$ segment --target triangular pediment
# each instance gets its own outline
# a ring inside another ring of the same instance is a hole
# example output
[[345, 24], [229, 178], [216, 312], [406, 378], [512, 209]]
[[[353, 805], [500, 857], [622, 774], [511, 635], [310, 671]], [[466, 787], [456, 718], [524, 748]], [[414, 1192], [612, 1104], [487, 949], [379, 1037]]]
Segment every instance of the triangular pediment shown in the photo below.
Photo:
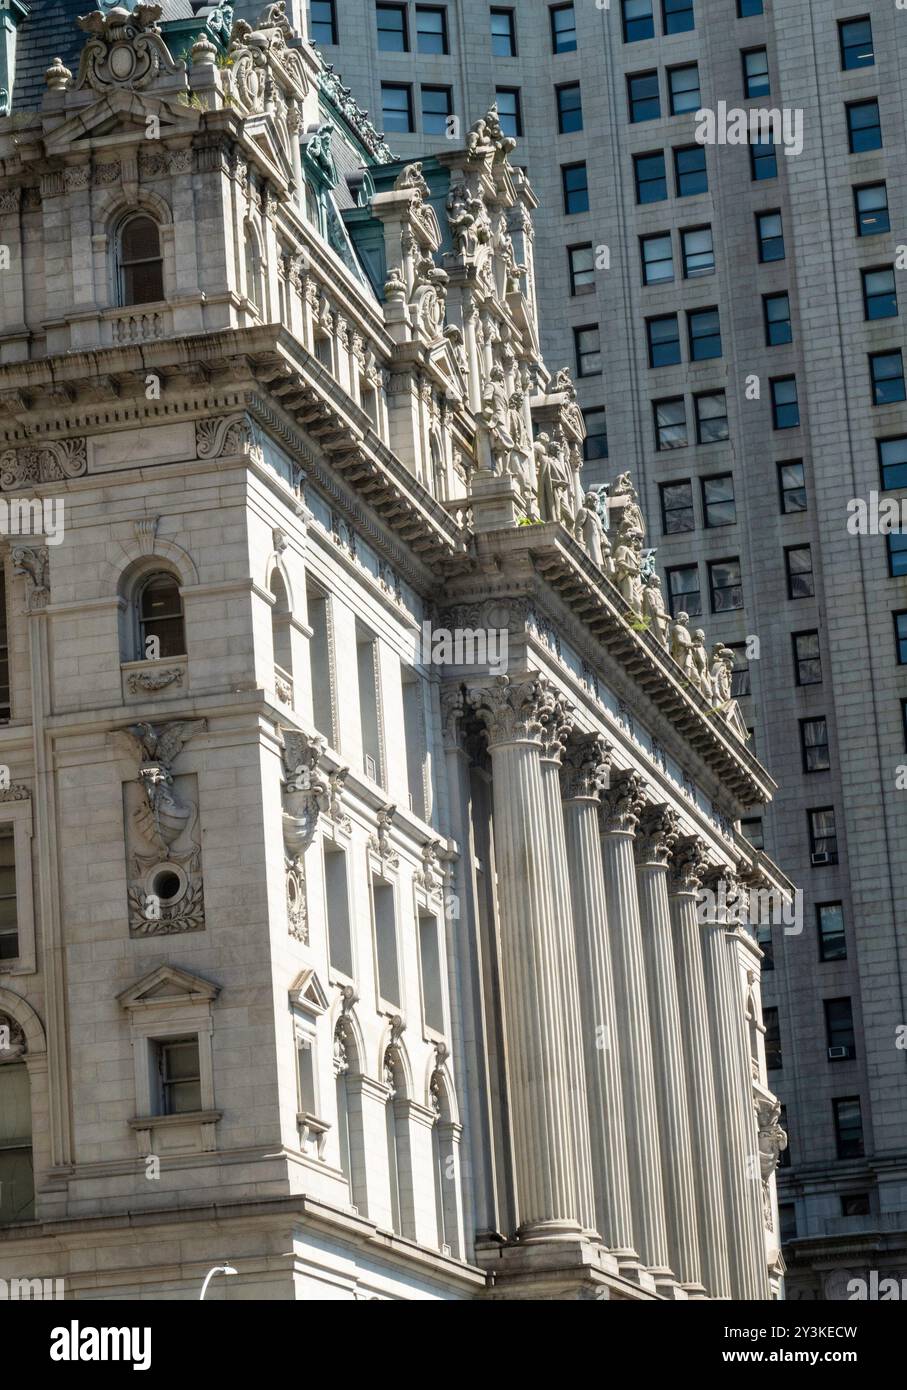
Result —
[[291, 160], [276, 132], [268, 115], [263, 115], [256, 117], [247, 117], [244, 122], [243, 133], [247, 144], [253, 146], [255, 152], [269, 169], [279, 175], [281, 181], [292, 187], [296, 183], [295, 171]]
[[289, 994], [291, 1003], [310, 1012], [320, 1014], [325, 1012], [328, 1007], [328, 998], [313, 968], [305, 968], [296, 978], [290, 989]]
[[[105, 137], [118, 136], [130, 141], [140, 137], [152, 146], [173, 135], [194, 133], [199, 123], [199, 113], [192, 109], [153, 97], [122, 91], [114, 91], [88, 105], [79, 107], [70, 117], [46, 135], [44, 145], [46, 155], [66, 154], [76, 147], [84, 148], [97, 140], [105, 139], [105, 143], [115, 143]], [[154, 131], [154, 139], [149, 136], [149, 131]]]
[[122, 1008], [129, 1009], [153, 1007], [189, 1002], [211, 1002], [217, 997], [220, 987], [203, 978], [170, 965], [162, 965], [144, 976], [116, 997]]

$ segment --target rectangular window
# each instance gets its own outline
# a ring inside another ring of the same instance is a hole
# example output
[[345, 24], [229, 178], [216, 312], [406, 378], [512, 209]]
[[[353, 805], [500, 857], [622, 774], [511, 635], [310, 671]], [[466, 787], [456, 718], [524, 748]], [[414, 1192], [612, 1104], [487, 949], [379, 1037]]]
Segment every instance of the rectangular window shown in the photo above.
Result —
[[859, 1096], [833, 1099], [833, 1114], [838, 1158], [842, 1160], [864, 1157], [864, 1146], [861, 1108]]
[[688, 338], [690, 361], [699, 361], [722, 357], [722, 349], [718, 308], [713, 307], [688, 312]]
[[777, 463], [782, 514], [786, 514], [807, 511], [807, 497], [805, 485], [805, 471], [802, 461], [792, 460]]
[[660, 152], [650, 154], [638, 155], [634, 156], [634, 175], [636, 191], [637, 204], [647, 204], [667, 199], [667, 184], [664, 153]]
[[878, 406], [905, 401], [905, 388], [902, 353], [900, 349], [895, 351], [870, 354], [869, 361], [873, 403]]
[[576, 50], [577, 46], [574, 5], [570, 3], [552, 7], [550, 14], [551, 19], [552, 49], [555, 54]]
[[16, 959], [19, 954], [16, 872], [14, 845], [14, 831], [11, 824], [0, 825], [0, 960]]
[[681, 363], [681, 353], [678, 317], [675, 313], [650, 319], [646, 321], [649, 366], [653, 368]]
[[807, 545], [788, 547], [785, 551], [788, 597], [793, 600], [815, 596], [815, 585], [811, 554], [811, 546]]
[[376, 9], [378, 41], [378, 50], [386, 52], [404, 52], [409, 50], [409, 45], [406, 7], [401, 5], [377, 4]]
[[625, 43], [630, 43], [653, 37], [655, 33], [653, 9], [653, 0], [621, 0], [623, 38]]
[[852, 1006], [852, 1000], [848, 997], [824, 1000], [824, 1006], [828, 1055], [830, 1061], [850, 1060], [856, 1057], [855, 1035]]
[[701, 97], [698, 64], [694, 63], [678, 67], [667, 69], [670, 99], [670, 113], [674, 115], [697, 111], [701, 105]]
[[686, 612], [691, 618], [702, 614], [701, 594], [698, 564], [683, 566], [666, 569], [669, 604], [672, 615], [676, 617], [679, 612]]
[[329, 598], [321, 589], [307, 588], [307, 615], [312, 634], [309, 640], [309, 651], [314, 725], [332, 747], [336, 742], [333, 713], [333, 668], [331, 646]]
[[762, 181], [777, 178], [777, 151], [774, 143], [766, 141], [754, 141], [750, 146], [751, 181]]
[[887, 534], [887, 544], [889, 571], [891, 577], [899, 577], [907, 574], [907, 533], [893, 531]]
[[382, 120], [384, 131], [390, 133], [408, 133], [413, 131], [412, 91], [410, 85], [381, 83], [382, 107]]
[[894, 270], [891, 266], [874, 269], [865, 269], [861, 271], [862, 287], [865, 319], [872, 320], [898, 316], [898, 304]]
[[438, 86], [422, 86], [421, 91], [422, 117], [422, 128], [424, 133], [440, 135], [446, 134], [450, 128], [449, 122], [452, 112], [452, 91], [450, 87]]
[[571, 294], [575, 296], [594, 292], [594, 267], [593, 248], [591, 243], [586, 243], [568, 248]]
[[884, 233], [890, 231], [890, 220], [887, 195], [887, 185], [883, 182], [853, 188], [857, 233], [858, 237], [867, 237]]
[[765, 1007], [763, 1013], [763, 1021], [765, 1029], [765, 1057], [767, 1070], [779, 1070], [783, 1067], [782, 1055], [779, 1010], [775, 1007]]
[[493, 57], [517, 57], [517, 52], [514, 11], [510, 9], [493, 9], [490, 16], [491, 28], [491, 48]]
[[878, 100], [873, 99], [849, 104], [846, 108], [849, 140], [849, 149], [851, 153], [860, 153], [882, 148], [883, 144]]
[[841, 1213], [842, 1217], [860, 1216], [869, 1215], [871, 1210], [869, 1193], [841, 1194]]
[[763, 975], [768, 971], [774, 970], [773, 945], [770, 923], [756, 924], [755, 931], [756, 941], [763, 954], [762, 964], [761, 966]]
[[697, 145], [675, 148], [673, 152], [676, 190], [677, 197], [694, 196], [708, 191], [708, 183], [705, 147]]
[[324, 863], [325, 897], [328, 931], [329, 958], [331, 966], [352, 979], [353, 973], [352, 937], [349, 904], [347, 857], [344, 850], [335, 847], [324, 841]]
[[789, 295], [787, 292], [763, 296], [764, 321], [766, 345], [773, 346], [786, 344], [792, 342], [792, 331]]
[[318, 1111], [315, 1062], [314, 1033], [301, 1036], [297, 1032], [296, 1041], [297, 1090], [297, 1108], [299, 1114], [317, 1117]]
[[811, 861], [814, 866], [833, 865], [838, 864], [838, 854], [835, 813], [832, 807], [807, 810], [811, 852]]
[[690, 31], [695, 29], [695, 21], [693, 0], [662, 0], [663, 26], [664, 35]]
[[735, 524], [737, 519], [733, 478], [731, 472], [702, 479], [703, 512], [706, 526], [712, 528]]
[[783, 232], [782, 217], [779, 210], [756, 214], [759, 257], [760, 262], [764, 263], [777, 261], [785, 258], [785, 250]]
[[735, 558], [726, 560], [709, 562], [708, 567], [711, 604], [711, 610], [713, 614], [744, 608], [742, 589], [740, 561]]
[[400, 1007], [400, 992], [395, 903], [393, 886], [373, 878], [372, 883], [373, 917], [377, 961], [378, 989], [381, 1000]]
[[25, 1062], [17, 1060], [0, 1067], [0, 1224], [34, 1219], [34, 1201], [33, 1141], [30, 1079]]
[[600, 334], [598, 325], [588, 325], [574, 329], [574, 336], [576, 371], [578, 378], [601, 374], [602, 364], [600, 346]]
[[674, 278], [673, 256], [671, 235], [669, 233], [640, 238], [643, 284], [648, 285], [672, 282]]
[[764, 47], [742, 52], [743, 77], [744, 93], [747, 98], [757, 98], [770, 94], [770, 83], [767, 51]]
[[825, 717], [813, 717], [800, 720], [801, 747], [804, 773], [812, 773], [830, 770], [830, 762], [829, 739], [827, 721]]
[[874, 65], [875, 61], [871, 23], [869, 16], [838, 22], [842, 69], [847, 70]]
[[684, 278], [696, 278], [714, 273], [715, 267], [712, 228], [708, 225], [681, 231]]
[[363, 759], [363, 771], [372, 781], [384, 785], [384, 775], [380, 728], [380, 702], [378, 672], [378, 646], [375, 636], [357, 624], [356, 647], [360, 718], [360, 729]]
[[[798, 1232], [796, 1204], [792, 1202], [781, 1202], [778, 1207], [779, 1217], [779, 1239], [784, 1246], [797, 1238]], [[754, 0], [738, 0], [738, 3], [752, 3]], [[785, 1150], [782, 1158], [788, 1152]]]
[[761, 817], [741, 818], [740, 825], [741, 833], [753, 849], [764, 850], [764, 832], [763, 821]]
[[903, 610], [893, 613], [895, 633], [897, 662], [907, 666], [907, 611]]
[[755, 16], [763, 14], [763, 0], [737, 0], [737, 14], [739, 18]]
[[581, 88], [579, 83], [571, 83], [555, 88], [556, 96], [559, 134], [574, 133], [583, 129], [583, 119], [581, 95]]
[[731, 677], [731, 692], [732, 698], [738, 699], [747, 697], [751, 695], [751, 676], [749, 662], [746, 653], [747, 644], [743, 642], [727, 644], [732, 652], [734, 662]]
[[800, 423], [798, 396], [796, 377], [773, 378], [770, 383], [771, 388], [773, 428], [777, 430], [797, 428]]
[[423, 680], [415, 670], [401, 664], [401, 688], [403, 708], [406, 770], [409, 795], [409, 808], [418, 819], [426, 820], [426, 777], [428, 771]]
[[697, 429], [697, 443], [701, 445], [728, 440], [729, 434], [726, 399], [725, 392], [702, 393], [694, 397]]
[[446, 10], [442, 7], [430, 7], [416, 6], [417, 52], [430, 55], [443, 55], [449, 53]]
[[640, 123], [648, 120], [657, 119], [661, 116], [658, 74], [657, 70], [645, 72], [627, 76], [629, 115], [631, 123]]
[[687, 446], [688, 440], [684, 398], [679, 397], [653, 402], [657, 450], [661, 451]]
[[310, 23], [309, 28], [311, 41], [320, 45], [337, 45], [337, 26], [335, 8], [335, 0], [311, 0], [310, 7]]
[[514, 138], [519, 138], [523, 135], [520, 90], [516, 88], [496, 88], [495, 93], [496, 102], [498, 107], [500, 126], [504, 135]]
[[907, 435], [877, 440], [877, 445], [882, 489], [907, 488]]
[[843, 910], [843, 905], [839, 902], [816, 905], [820, 961], [827, 962], [842, 960], [847, 958], [846, 940]]
[[800, 686], [808, 686], [822, 683], [822, 675], [820, 645], [818, 630], [792, 633], [796, 684]]
[[2, 564], [0, 567], [0, 724], [8, 723], [11, 717], [10, 675], [9, 663], [8, 625], [5, 575]]
[[588, 212], [590, 207], [587, 171], [587, 165], [583, 162], [561, 167], [564, 210], [565, 214], [574, 214]]
[[584, 460], [589, 461], [608, 458], [608, 443], [606, 417], [606, 412], [604, 408], [593, 408], [583, 411], [583, 417], [586, 429], [586, 437], [584, 441]]
[[660, 484], [660, 493], [663, 534], [667, 535], [693, 531], [695, 527], [692, 484], [689, 479], [679, 482]]
[[424, 1021], [427, 1027], [438, 1033], [445, 1032], [442, 979], [442, 959], [438, 917], [420, 910], [418, 917], [420, 957]]
[[154, 1044], [156, 1055], [159, 1083], [160, 1115], [172, 1115], [198, 1112], [202, 1109], [198, 1036], [191, 1036], [182, 1038], [162, 1040]]

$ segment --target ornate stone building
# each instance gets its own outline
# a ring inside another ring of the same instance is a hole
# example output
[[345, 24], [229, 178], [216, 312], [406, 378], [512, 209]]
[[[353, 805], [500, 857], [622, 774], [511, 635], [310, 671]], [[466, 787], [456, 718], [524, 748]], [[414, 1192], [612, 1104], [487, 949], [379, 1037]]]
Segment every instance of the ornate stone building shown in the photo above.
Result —
[[[791, 884], [739, 834], [740, 818], [770, 799], [774, 784], [747, 748], [725, 648], [667, 616], [630, 474], [589, 495], [579, 485], [584, 428], [569, 373], [549, 374], [538, 348], [531, 191], [493, 109], [453, 147], [419, 165], [401, 163], [276, 3], [232, 29], [224, 8], [139, 3], [84, 16], [51, 56], [20, 39], [11, 115], [0, 122], [0, 489], [11, 519], [3, 563], [9, 719], [0, 730], [0, 1276], [63, 1278], [71, 1298], [193, 1298], [209, 1268], [227, 1259], [239, 1274], [220, 1289], [229, 1298], [772, 1298], [781, 1279], [773, 1169], [785, 1140], [766, 1080], [759, 961], [746, 894], [785, 899]], [[65, 527], [50, 535], [45, 503], [64, 504]]]

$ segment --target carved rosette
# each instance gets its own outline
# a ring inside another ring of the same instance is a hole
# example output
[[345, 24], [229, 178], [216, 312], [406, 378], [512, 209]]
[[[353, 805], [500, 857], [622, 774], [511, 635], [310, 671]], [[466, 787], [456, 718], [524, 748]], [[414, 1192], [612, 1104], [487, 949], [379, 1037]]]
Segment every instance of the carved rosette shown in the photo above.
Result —
[[612, 772], [610, 786], [601, 796], [600, 819], [602, 832], [612, 834], [634, 834], [645, 804], [644, 790], [645, 784], [643, 777], [635, 771], [623, 771], [616, 774]]
[[640, 819], [635, 842], [635, 851], [637, 862], [640, 866], [667, 867], [673, 848], [677, 841], [679, 828], [679, 817], [667, 803], [646, 807]]
[[601, 794], [609, 785], [612, 747], [601, 734], [594, 733], [575, 736], [567, 745], [561, 771], [562, 796], [564, 800], [591, 799], [599, 802]]
[[490, 749], [505, 743], [518, 742], [542, 743], [545, 736], [544, 718], [553, 712], [555, 698], [545, 677], [531, 675], [521, 681], [502, 674], [492, 684], [474, 688], [467, 697], [485, 728]]
[[706, 845], [698, 836], [690, 836], [679, 839], [674, 847], [671, 859], [671, 877], [670, 886], [673, 894], [682, 894], [697, 895], [709, 868]]

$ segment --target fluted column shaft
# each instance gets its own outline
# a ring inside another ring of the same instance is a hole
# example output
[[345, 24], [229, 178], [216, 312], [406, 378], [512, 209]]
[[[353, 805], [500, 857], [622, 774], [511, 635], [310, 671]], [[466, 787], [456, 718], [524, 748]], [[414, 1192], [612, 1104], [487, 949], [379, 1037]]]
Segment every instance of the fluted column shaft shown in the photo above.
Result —
[[576, 1174], [570, 1063], [564, 1031], [559, 983], [550, 849], [546, 816], [539, 813], [544, 801], [541, 768], [540, 682], [531, 678], [518, 683], [501, 676], [495, 685], [472, 692], [471, 698], [486, 726], [493, 773], [493, 830], [498, 879], [503, 1007], [506, 1035], [508, 1091], [514, 1155], [514, 1169], [520, 1234], [525, 1241], [578, 1235], [583, 1228]]
[[753, 1187], [759, 1185], [751, 1175], [754, 1162], [747, 1121], [752, 1105], [751, 1079], [742, 1077], [742, 1020], [737, 985], [732, 974], [733, 963], [727, 940], [726, 911], [718, 905], [718, 891], [711, 889], [713, 896], [700, 927], [712, 1050], [717, 1111], [721, 1120], [720, 1141], [732, 1299], [760, 1300], [768, 1297], [767, 1275], [760, 1280], [757, 1260], [764, 1245], [760, 1223], [754, 1221]]
[[696, 1197], [701, 1273], [708, 1292], [712, 1298], [730, 1298], [728, 1244], [736, 1237], [725, 1229], [720, 1147], [702, 951], [695, 903], [705, 865], [703, 842], [692, 839], [680, 843], [675, 850], [669, 884], [679, 1002], [686, 1062], [687, 1098]]
[[607, 911], [614, 967], [618, 1024], [621, 1042], [621, 1073], [635, 1243], [646, 1266], [659, 1278], [671, 1279], [662, 1182], [651, 1033], [633, 846], [635, 829], [642, 804], [642, 779], [635, 773], [612, 775], [611, 786], [602, 796], [602, 846], [605, 874]]
[[567, 869], [573, 908], [585, 1068], [596, 1224], [607, 1246], [622, 1262], [635, 1263], [639, 1260], [633, 1245], [632, 1217], [620, 1072], [620, 1049], [608, 929], [606, 895], [598, 828], [599, 788], [607, 772], [603, 743], [595, 736], [575, 743], [567, 752], [563, 781]]
[[583, 1228], [591, 1235], [598, 1234], [593, 1189], [592, 1165], [574, 928], [560, 784], [560, 768], [563, 746], [557, 735], [567, 731], [559, 701], [555, 701], [555, 709], [544, 723], [548, 741], [543, 750], [541, 769], [545, 819], [550, 856], [554, 915], [551, 923], [561, 998], [561, 1013], [570, 1079], [569, 1094], [579, 1215]]
[[653, 807], [644, 814], [636, 839], [637, 879], [643, 935], [649, 1005], [652, 1024], [657, 1107], [668, 1237], [672, 1266], [683, 1286], [702, 1293], [695, 1193], [680, 1010], [678, 999], [667, 880], [669, 853], [677, 838], [678, 817], [667, 805]]

